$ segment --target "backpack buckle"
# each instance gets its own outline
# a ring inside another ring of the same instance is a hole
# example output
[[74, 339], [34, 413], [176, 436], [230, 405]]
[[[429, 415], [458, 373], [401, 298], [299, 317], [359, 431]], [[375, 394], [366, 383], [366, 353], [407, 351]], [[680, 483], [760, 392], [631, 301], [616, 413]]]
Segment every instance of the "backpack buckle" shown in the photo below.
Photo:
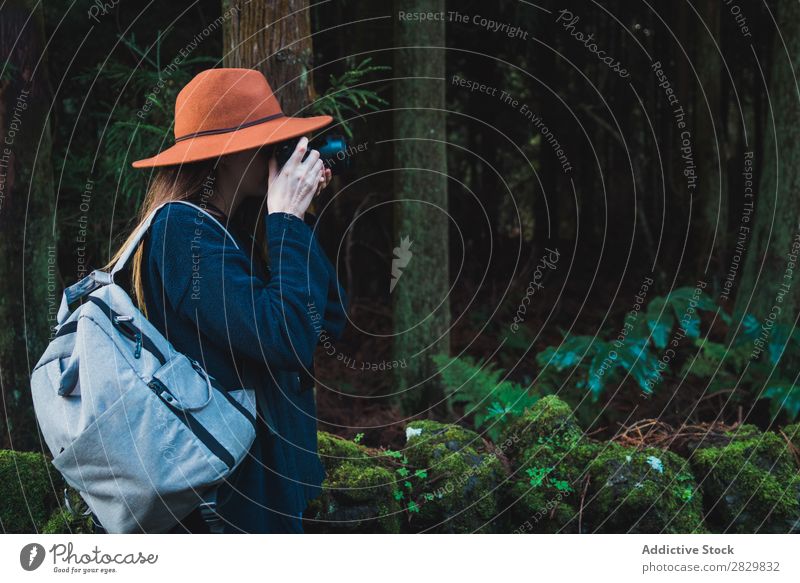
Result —
[[224, 524], [217, 511], [217, 506], [216, 501], [207, 501], [200, 504], [199, 508], [203, 519], [208, 526], [211, 533], [219, 534], [224, 533]]

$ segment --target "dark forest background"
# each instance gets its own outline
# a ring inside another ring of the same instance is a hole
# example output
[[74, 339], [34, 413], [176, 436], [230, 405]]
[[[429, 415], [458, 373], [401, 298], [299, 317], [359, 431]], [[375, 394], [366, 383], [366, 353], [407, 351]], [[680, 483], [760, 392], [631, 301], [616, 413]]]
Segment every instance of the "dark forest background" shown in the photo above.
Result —
[[[800, 287], [794, 268], [800, 204], [797, 128], [800, 121], [796, 65], [800, 62], [800, 10], [796, 2], [602, 1], [408, 2], [406, 8], [438, 6], [464, 16], [435, 25], [399, 22], [397, 4], [338, 0], [311, 4], [306, 70], [310, 103], [302, 115], [329, 111], [346, 126], [351, 144], [360, 146], [350, 174], [336, 179], [321, 203], [321, 238], [351, 299], [350, 325], [335, 351], [345, 359], [317, 357], [319, 428], [372, 445], [402, 444], [404, 420], [422, 416], [488, 427], [545, 395], [556, 394], [569, 403], [589, 431], [608, 438], [640, 420], [656, 419], [674, 428], [691, 423], [748, 421], [764, 429], [796, 421], [800, 407], [796, 383]], [[1, 126], [14, 143], [6, 167], [0, 222], [0, 377], [3, 397], [2, 448], [39, 449], [26, 379], [48, 339], [62, 288], [106, 262], [127, 233], [151, 175], [129, 165], [169, 145], [175, 94], [198, 70], [221, 65], [227, 50], [221, 17], [229, 5], [218, 0], [191, 2], [47, 2], [43, 7], [17, 0], [2, 7]], [[428, 349], [419, 337], [403, 345], [394, 334], [431, 309], [447, 341]], [[391, 293], [392, 262], [403, 236], [411, 234], [413, 257]], [[447, 171], [437, 180], [417, 180], [401, 169], [409, 159]], [[441, 146], [415, 158], [401, 139], [433, 136]], [[446, 214], [435, 215], [428, 205], [404, 206], [406, 196], [444, 200]], [[401, 78], [426, 69], [433, 71], [412, 97]], [[410, 401], [401, 395], [413, 379], [426, 379]], [[270, 58], [277, 69], [297, 55], [291, 50]], [[409, 101], [426, 108], [442, 102], [439, 111], [403, 110]], [[604, 50], [619, 66], [604, 64], [594, 50]], [[493, 31], [481, 18], [507, 26]]]

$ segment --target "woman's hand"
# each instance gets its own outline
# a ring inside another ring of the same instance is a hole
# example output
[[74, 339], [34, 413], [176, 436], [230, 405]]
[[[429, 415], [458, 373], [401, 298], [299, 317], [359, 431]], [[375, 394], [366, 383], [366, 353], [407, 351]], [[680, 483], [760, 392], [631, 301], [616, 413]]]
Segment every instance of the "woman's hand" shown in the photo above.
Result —
[[330, 168], [324, 167], [323, 175], [320, 179], [320, 183], [315, 196], [317, 196], [327, 187], [330, 182], [332, 178], [332, 172]]
[[281, 170], [277, 171], [277, 163], [274, 156], [269, 160], [269, 177], [267, 199], [268, 213], [283, 212], [292, 214], [302, 219], [313, 198], [320, 191], [320, 185], [325, 184], [326, 175], [319, 151], [312, 149], [306, 159], [302, 160], [308, 146], [308, 141], [307, 137], [301, 137], [294, 151]]

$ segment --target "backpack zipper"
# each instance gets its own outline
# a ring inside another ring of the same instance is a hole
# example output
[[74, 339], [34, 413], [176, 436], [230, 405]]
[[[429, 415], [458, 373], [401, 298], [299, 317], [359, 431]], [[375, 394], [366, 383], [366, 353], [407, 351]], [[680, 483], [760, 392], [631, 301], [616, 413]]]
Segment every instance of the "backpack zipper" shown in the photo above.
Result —
[[116, 315], [112, 320], [115, 326], [127, 337], [135, 342], [134, 356], [138, 359], [141, 355], [142, 343], [142, 335], [141, 330], [135, 327], [132, 322], [133, 317], [128, 315]]

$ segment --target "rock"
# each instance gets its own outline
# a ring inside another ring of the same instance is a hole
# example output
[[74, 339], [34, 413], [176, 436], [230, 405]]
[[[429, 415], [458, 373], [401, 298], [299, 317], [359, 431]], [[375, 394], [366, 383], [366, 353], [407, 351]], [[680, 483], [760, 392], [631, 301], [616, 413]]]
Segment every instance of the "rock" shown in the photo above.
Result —
[[409, 527], [413, 532], [427, 532], [446, 533], [503, 532], [505, 527], [498, 518], [497, 492], [506, 479], [506, 470], [502, 461], [502, 453], [475, 432], [453, 424], [444, 424], [428, 420], [417, 420], [408, 424], [406, 455], [409, 463], [402, 493], [410, 514]]
[[590, 532], [590, 526], [581, 509], [581, 497], [588, 465], [600, 449], [599, 445], [587, 439], [578, 438], [570, 445], [544, 443], [527, 448], [512, 459], [512, 476], [504, 493], [503, 506], [509, 508], [510, 532], [525, 533], [567, 533]]
[[397, 479], [390, 469], [383, 466], [389, 462], [368, 453], [368, 449], [353, 442], [322, 431], [318, 431], [319, 454], [326, 471], [322, 494], [310, 502], [307, 514], [316, 520], [304, 522], [305, 532], [398, 533], [403, 515], [402, 507], [392, 494], [397, 487]]
[[538, 400], [532, 407], [526, 408], [522, 415], [508, 424], [502, 435], [503, 441], [514, 445], [513, 449], [520, 451], [542, 444], [546, 440], [549, 445], [570, 444], [575, 443], [583, 434], [570, 406], [565, 402], [553, 395], [547, 395]]
[[611, 442], [603, 444], [598, 454], [589, 465], [589, 487], [587, 493], [587, 514], [596, 532], [613, 533], [648, 533], [659, 534], [688, 533], [708, 533], [703, 522], [702, 497], [689, 463], [675, 453], [651, 447], [636, 449]]
[[512, 532], [526, 533], [631, 532], [703, 532], [700, 496], [688, 464], [676, 454], [651, 448], [640, 451], [613, 443], [599, 442], [584, 436], [568, 404], [551, 395], [539, 400], [518, 419], [509, 425], [503, 436], [506, 442], [519, 442], [510, 457], [512, 478], [505, 492], [504, 506], [511, 506]]
[[[703, 500], [709, 527], [713, 532], [736, 533], [800, 533], [800, 473], [796, 459], [788, 447], [786, 439], [772, 432], [761, 433], [751, 424], [725, 433], [730, 439], [728, 444], [709, 447], [700, 447], [693, 452], [690, 461], [703, 490]], [[797, 429], [787, 425], [783, 432], [797, 439]]]
[[504, 429], [502, 445], [509, 457], [511, 476], [503, 490], [502, 506], [508, 509], [509, 531], [520, 533], [577, 533], [580, 518], [580, 530], [585, 532], [588, 526], [580, 510], [581, 490], [587, 465], [595, 455], [597, 446], [593, 441], [583, 437], [582, 432], [568, 404], [551, 394], [539, 400]]

